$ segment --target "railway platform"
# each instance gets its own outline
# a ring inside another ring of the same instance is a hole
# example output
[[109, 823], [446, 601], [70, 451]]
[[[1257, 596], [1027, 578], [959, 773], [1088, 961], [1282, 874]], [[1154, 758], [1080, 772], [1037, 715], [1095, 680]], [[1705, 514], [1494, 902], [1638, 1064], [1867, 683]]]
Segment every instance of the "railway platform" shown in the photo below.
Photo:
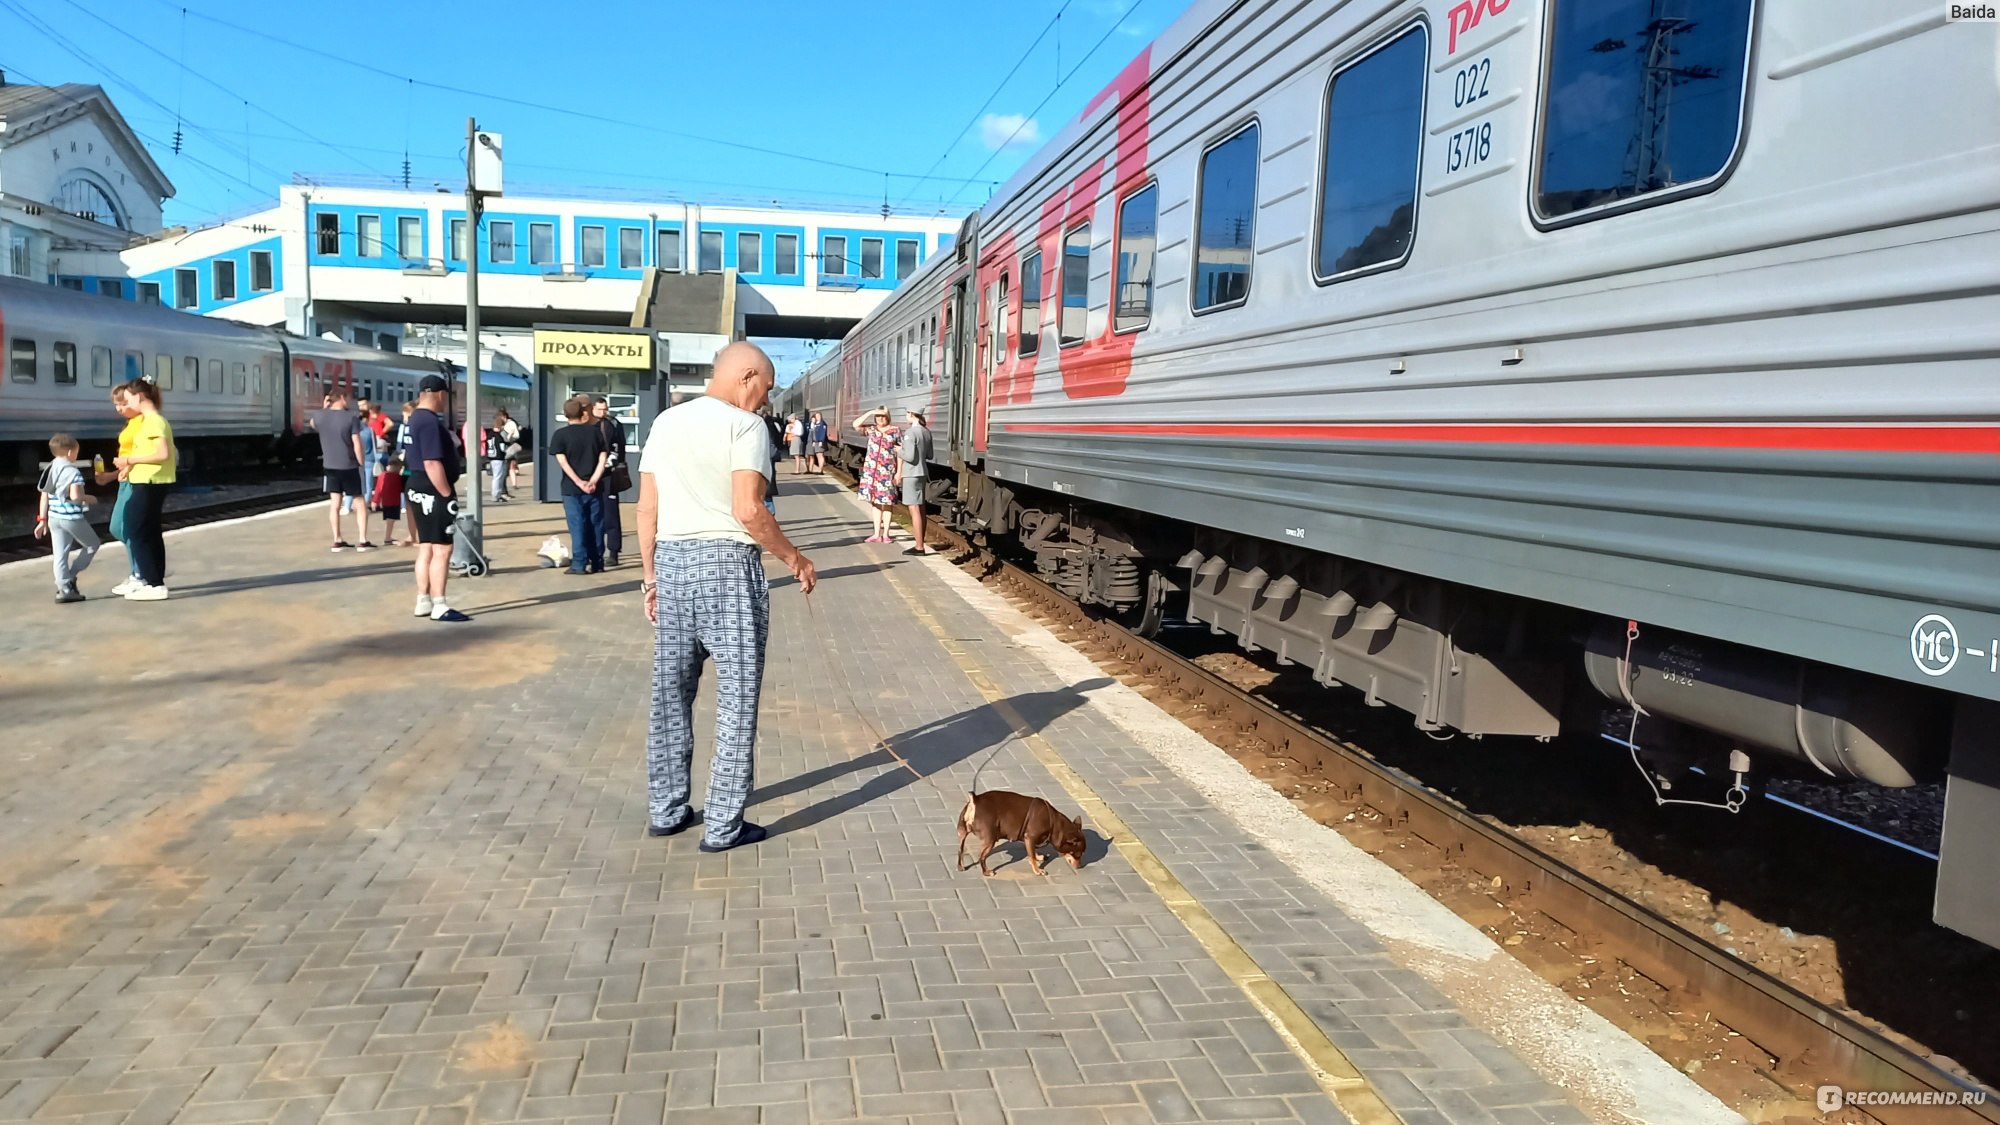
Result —
[[[865, 516], [830, 481], [784, 479], [780, 519], [820, 567], [810, 603], [773, 563], [773, 620], [751, 817], [772, 830], [767, 842], [713, 857], [696, 852], [697, 833], [648, 838], [643, 766], [651, 655], [634, 565], [588, 578], [537, 568], [531, 552], [562, 525], [559, 508], [525, 503], [487, 509], [495, 574], [451, 585], [473, 624], [449, 626], [411, 618], [407, 551], [328, 556], [320, 507], [171, 533], [171, 601], [53, 604], [45, 559], [0, 567], [0, 717], [0, 1120], [149, 1123], [582, 1121], [687, 1123], [1300, 1121], [1566, 1125], [1588, 1121], [1721, 1122], [1736, 1117], [1639, 1044], [1567, 1000], [1466, 926], [949, 564], [863, 543]], [[1087, 815], [1086, 865], [1034, 877], [1017, 846], [997, 852], [994, 878], [955, 869], [955, 817], [976, 774], [979, 787], [1018, 789]], [[83, 588], [102, 591], [124, 567], [110, 546]], [[703, 792], [709, 703], [705, 684], [695, 793]]]

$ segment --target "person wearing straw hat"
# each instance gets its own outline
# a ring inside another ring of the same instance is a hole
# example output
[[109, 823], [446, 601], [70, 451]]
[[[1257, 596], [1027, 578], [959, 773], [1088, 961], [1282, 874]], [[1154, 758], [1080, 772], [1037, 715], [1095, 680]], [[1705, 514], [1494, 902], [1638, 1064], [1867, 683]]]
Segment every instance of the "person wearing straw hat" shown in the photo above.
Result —
[[898, 499], [897, 485], [899, 460], [900, 432], [891, 422], [887, 406], [880, 406], [856, 419], [855, 428], [867, 435], [866, 453], [859, 484], [861, 498], [873, 507], [873, 533], [864, 541], [870, 543], [891, 543], [892, 510]]

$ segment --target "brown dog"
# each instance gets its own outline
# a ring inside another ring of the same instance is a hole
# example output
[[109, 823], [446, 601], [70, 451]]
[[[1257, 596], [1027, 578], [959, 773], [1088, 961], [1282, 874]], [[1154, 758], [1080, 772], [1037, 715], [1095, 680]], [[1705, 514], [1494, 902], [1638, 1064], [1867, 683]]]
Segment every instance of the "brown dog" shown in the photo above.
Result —
[[992, 875], [985, 862], [1000, 841], [1023, 841], [1031, 867], [1036, 875], [1046, 875], [1038, 850], [1045, 842], [1069, 861], [1073, 868], [1080, 868], [1086, 844], [1081, 813], [1074, 819], [1062, 815], [1047, 800], [1006, 791], [971, 792], [958, 820], [960, 871], [967, 869], [963, 848], [968, 834], [978, 833], [982, 846], [977, 858], [983, 877]]

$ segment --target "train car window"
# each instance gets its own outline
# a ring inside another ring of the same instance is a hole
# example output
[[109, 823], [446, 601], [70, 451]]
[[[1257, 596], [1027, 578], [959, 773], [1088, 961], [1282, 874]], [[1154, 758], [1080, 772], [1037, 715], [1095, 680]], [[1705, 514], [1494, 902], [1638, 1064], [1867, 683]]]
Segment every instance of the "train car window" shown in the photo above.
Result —
[[775, 261], [773, 272], [779, 276], [797, 276], [799, 272], [799, 235], [779, 233], [774, 238]]
[[37, 346], [35, 341], [29, 338], [16, 336], [12, 339], [9, 355], [10, 380], [16, 382], [35, 382], [37, 378]]
[[[547, 266], [556, 264], [554, 228], [553, 223], [530, 223], [529, 228], [529, 261], [530, 265]], [[598, 250], [601, 259], [602, 245], [602, 228], [596, 228], [598, 232]], [[587, 259], [588, 241], [587, 231], [594, 228], [585, 228], [585, 246]]]
[[252, 364], [251, 377], [251, 392], [254, 397], [262, 397], [264, 393], [263, 370], [261, 363]]
[[200, 389], [200, 361], [197, 357], [188, 356], [183, 358], [181, 366], [181, 389], [186, 391], [195, 392]]
[[884, 277], [883, 262], [884, 242], [879, 238], [862, 238], [861, 243], [861, 277], [871, 279], [879, 279]]
[[231, 368], [231, 393], [241, 396], [247, 392], [247, 384], [246, 365], [241, 362], [234, 362]]
[[58, 341], [53, 345], [52, 360], [52, 382], [56, 384], [73, 385], [77, 382], [76, 346], [72, 343]]
[[161, 391], [169, 391], [174, 389], [174, 361], [172, 355], [158, 354], [155, 358], [155, 384]]
[[579, 229], [579, 264], [584, 268], [604, 268], [606, 261], [606, 249], [605, 228], [601, 225], [587, 225]]
[[144, 377], [147, 369], [144, 353], [137, 351], [127, 351], [125, 355], [125, 372], [122, 381], [127, 381]]
[[935, 381], [934, 365], [936, 336], [936, 318], [933, 314], [923, 326], [924, 335], [921, 352], [921, 383], [928, 384]]
[[1660, 17], [1652, 0], [1563, 0], [1555, 3], [1548, 43], [1534, 204], [1541, 220], [1577, 220], [1673, 198], [1719, 184], [1734, 156], [1741, 138], [1753, 0], [1686, 0], [1671, 17]]
[[762, 274], [761, 233], [744, 231], [738, 232], [736, 241], [737, 267], [739, 273]]
[[181, 309], [197, 307], [199, 303], [198, 288], [198, 272], [188, 267], [174, 270], [175, 282], [175, 307]]
[[1090, 255], [1090, 224], [1086, 223], [1069, 231], [1064, 238], [1060, 284], [1060, 311], [1058, 321], [1059, 344], [1066, 345], [1081, 342], [1087, 336], [1088, 290]]
[[91, 350], [91, 386], [108, 389], [112, 384], [112, 354], [109, 348], [100, 346], [93, 346]]
[[230, 301], [236, 298], [236, 289], [237, 277], [235, 260], [218, 259], [211, 262], [213, 298], [217, 301]]
[[1009, 304], [1008, 296], [1009, 288], [1009, 279], [1007, 274], [1003, 272], [998, 280], [994, 310], [993, 334], [994, 363], [1005, 363], [1008, 357], [1008, 342], [1005, 322]]
[[1332, 75], [1326, 96], [1322, 151], [1322, 179], [1314, 280], [1324, 283], [1339, 277], [1401, 265], [1410, 253], [1414, 236], [1422, 143], [1427, 66], [1427, 31], [1420, 23]]
[[1042, 254], [1038, 251], [1024, 260], [1021, 267], [1022, 277], [1020, 285], [1022, 306], [1019, 318], [1017, 353], [1025, 357], [1037, 354], [1041, 335], [1042, 273]]
[[679, 272], [682, 268], [681, 231], [677, 229], [661, 229], [656, 232], [656, 268], [664, 271]]
[[1193, 311], [1201, 313], [1239, 306], [1247, 300], [1254, 258], [1257, 165], [1260, 126], [1254, 121], [1206, 150], [1201, 160], [1196, 211], [1197, 243], [1194, 254]]
[[359, 258], [374, 258], [382, 256], [384, 245], [381, 232], [381, 216], [370, 214], [356, 214], [356, 253]]
[[268, 292], [274, 289], [273, 254], [269, 251], [252, 250], [249, 254], [250, 268], [250, 287], [253, 292]]
[[211, 359], [208, 364], [208, 375], [207, 386], [210, 394], [222, 394], [225, 388], [224, 381], [225, 370], [223, 360]]
[[909, 386], [919, 385], [921, 351], [920, 342], [920, 326], [913, 325], [909, 331], [905, 352]]
[[1157, 229], [1158, 189], [1156, 183], [1130, 195], [1120, 205], [1115, 253], [1116, 270], [1113, 332], [1141, 331], [1149, 324], [1153, 297], [1153, 274], [1158, 238]]

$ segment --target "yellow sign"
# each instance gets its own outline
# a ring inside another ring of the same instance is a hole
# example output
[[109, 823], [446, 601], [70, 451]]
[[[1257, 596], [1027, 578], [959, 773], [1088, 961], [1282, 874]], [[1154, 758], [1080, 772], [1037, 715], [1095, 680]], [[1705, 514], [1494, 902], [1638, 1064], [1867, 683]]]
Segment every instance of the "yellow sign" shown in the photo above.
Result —
[[536, 365], [653, 370], [653, 337], [645, 333], [602, 333], [583, 331], [537, 331], [533, 332]]

